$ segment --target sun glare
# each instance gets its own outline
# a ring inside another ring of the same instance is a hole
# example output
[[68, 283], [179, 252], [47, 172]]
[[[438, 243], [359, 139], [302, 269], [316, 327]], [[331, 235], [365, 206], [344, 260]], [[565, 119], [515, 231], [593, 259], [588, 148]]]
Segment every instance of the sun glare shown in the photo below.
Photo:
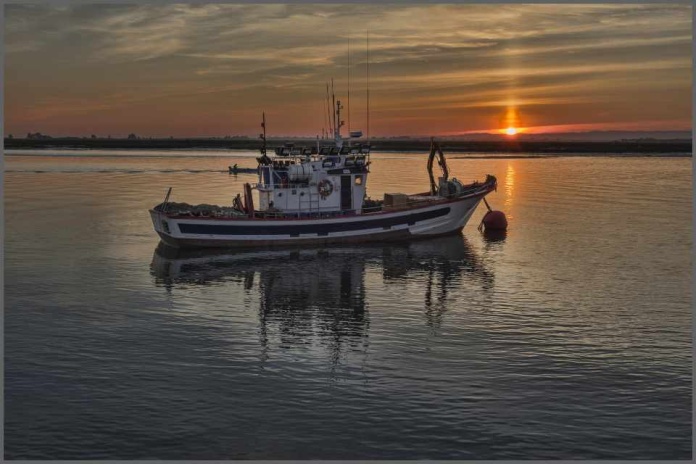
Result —
[[511, 135], [516, 135], [518, 131], [517, 130], [516, 128], [512, 127], [508, 127], [505, 131], [507, 135], [513, 136]]

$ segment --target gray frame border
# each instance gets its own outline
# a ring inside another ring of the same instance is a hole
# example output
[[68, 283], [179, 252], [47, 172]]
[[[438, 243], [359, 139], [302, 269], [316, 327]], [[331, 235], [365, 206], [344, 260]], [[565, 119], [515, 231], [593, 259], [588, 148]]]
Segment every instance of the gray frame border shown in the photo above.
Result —
[[[197, 4], [225, 3], [268, 4], [375, 4], [374, 0], [238, 0], [231, 1], [217, 0], [35, 0], [0, 0], [0, 24], [4, 24], [5, 5], [20, 4], [38, 4], [50, 6], [89, 4], [143, 4], [164, 5], [176, 3]], [[615, 0], [611, 1], [593, 0], [533, 0], [529, 1], [511, 0], [468, 1], [463, 0], [389, 0], [381, 3], [399, 4], [579, 4], [690, 4], [692, 8], [692, 140], [696, 127], [696, 119], [694, 85], [693, 63], [696, 59], [696, 50], [694, 39], [694, 25], [696, 21], [696, 8], [693, 1], [685, 0]], [[3, 201], [0, 207], [0, 214], [2, 246], [0, 250], [0, 260], [2, 264], [0, 271], [0, 295], [2, 339], [0, 350], [2, 357], [0, 361], [2, 385], [0, 385], [3, 401], [0, 405], [0, 446], [3, 451], [4, 460], [4, 284], [4, 246], [5, 242], [4, 187], [4, 36], [0, 48], [0, 87], [1, 91], [0, 96], [0, 155], [0, 183], [3, 187], [2, 195]], [[653, 461], [601, 460], [569, 461], [530, 460], [518, 461], [514, 460], [486, 461], [457, 460], [447, 461], [426, 460], [421, 462], [439, 462], [466, 463], [470, 462], [521, 463], [555, 463], [559, 462], [622, 463], [639, 462], [643, 464], [660, 463], [681, 463], [686, 461]], [[696, 308], [692, 298], [692, 461], [696, 456], [696, 445], [694, 441], [694, 423], [696, 416], [693, 397], [696, 363], [694, 344], [696, 333], [693, 322], [696, 317]], [[696, 206], [696, 185], [692, 182], [692, 296], [696, 291], [694, 280], [696, 265], [693, 245], [695, 220], [693, 213]], [[138, 460], [128, 461], [117, 460], [101, 461], [97, 460], [75, 461], [58, 460], [50, 462], [61, 463], [77, 462], [82, 463], [100, 462], [109, 463], [128, 463], [133, 462], [158, 464], [165, 462], [199, 462], [197, 461]], [[414, 461], [361, 461], [357, 460], [341, 461], [330, 461], [318, 459], [314, 462], [350, 463], [371, 462], [410, 463]], [[289, 460], [261, 460], [253, 462], [290, 464], [313, 461]], [[695, 166], [696, 147], [692, 143], [692, 173]], [[217, 460], [215, 461], [203, 461], [209, 464], [235, 462], [231, 460]], [[21, 460], [25, 464], [45, 462], [36, 460]]]

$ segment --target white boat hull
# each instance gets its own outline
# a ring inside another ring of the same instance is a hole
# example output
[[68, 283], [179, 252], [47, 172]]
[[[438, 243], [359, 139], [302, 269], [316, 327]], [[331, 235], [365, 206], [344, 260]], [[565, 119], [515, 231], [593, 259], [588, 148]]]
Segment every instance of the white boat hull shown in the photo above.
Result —
[[466, 224], [480, 202], [491, 189], [483, 189], [466, 196], [411, 209], [329, 218], [298, 219], [294, 218], [272, 219], [224, 219], [172, 216], [156, 210], [150, 210], [154, 228], [164, 242], [170, 246], [182, 248], [217, 247], [257, 247], [353, 243], [424, 238], [459, 232]]

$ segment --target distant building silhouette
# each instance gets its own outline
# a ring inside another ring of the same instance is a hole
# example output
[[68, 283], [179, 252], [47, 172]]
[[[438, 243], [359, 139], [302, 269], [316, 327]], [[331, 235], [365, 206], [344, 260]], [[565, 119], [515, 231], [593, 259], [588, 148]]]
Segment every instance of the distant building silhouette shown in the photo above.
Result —
[[53, 137], [46, 135], [39, 133], [41, 132], [37, 132], [35, 133], [28, 133], [26, 138], [29, 139], [50, 139]]

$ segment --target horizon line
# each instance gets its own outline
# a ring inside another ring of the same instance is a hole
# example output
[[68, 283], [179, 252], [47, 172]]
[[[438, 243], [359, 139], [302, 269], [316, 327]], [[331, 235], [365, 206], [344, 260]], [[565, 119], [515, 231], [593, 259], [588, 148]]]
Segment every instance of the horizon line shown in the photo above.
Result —
[[[504, 137], [511, 139], [529, 137], [600, 134], [623, 133], [650, 134], [662, 134], [678, 132], [687, 132], [692, 133], [691, 129], [640, 130], [622, 129], [596, 130], [537, 132], [527, 132], [523, 127], [513, 136], [507, 135], [503, 130], [481, 131], [470, 131], [454, 133], [447, 133], [432, 135], [419, 134], [415, 135], [373, 135], [370, 139], [400, 138], [421, 139], [427, 139], [432, 137], [449, 138], [462, 138], [472, 136], [487, 136]], [[101, 139], [116, 138], [127, 138], [131, 134], [138, 138], [158, 139], [227, 138], [242, 138], [257, 139], [256, 135], [240, 134], [210, 135], [139, 135], [135, 132], [125, 135], [114, 134], [100, 135], [95, 134], [83, 135], [53, 135], [37, 131], [21, 136], [16, 136], [10, 133], [3, 136], [4, 139], [29, 139], [28, 135], [56, 138], [95, 138]], [[333, 140], [330, 138], [321, 138], [318, 134], [312, 135], [302, 134], [296, 135], [283, 134], [279, 135], [270, 135], [266, 138], [301, 138], [325, 140]], [[348, 136], [343, 138], [348, 141]]]

